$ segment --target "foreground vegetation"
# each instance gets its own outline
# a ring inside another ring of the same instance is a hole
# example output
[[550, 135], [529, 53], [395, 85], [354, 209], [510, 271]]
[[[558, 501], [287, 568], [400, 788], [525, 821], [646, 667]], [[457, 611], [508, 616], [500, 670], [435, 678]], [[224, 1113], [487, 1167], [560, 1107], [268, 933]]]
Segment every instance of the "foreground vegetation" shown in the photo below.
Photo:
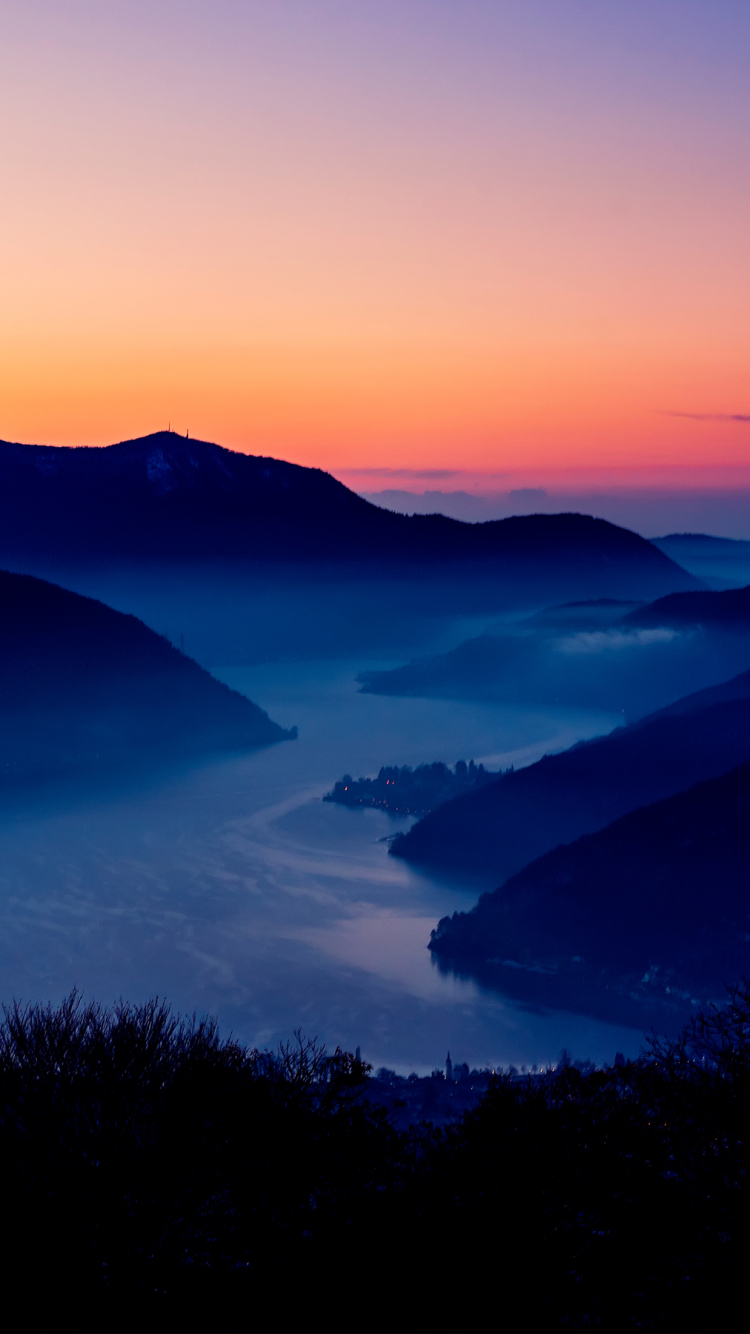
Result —
[[302, 1038], [271, 1055], [220, 1038], [213, 1022], [179, 1019], [160, 1003], [104, 1010], [73, 995], [59, 1008], [12, 1007], [0, 1027], [0, 1138], [6, 1230], [2, 1272], [4, 1328], [36, 1330], [743, 1330], [743, 1282], [748, 1239], [748, 1115], [750, 1111], [750, 985], [730, 994], [728, 1006], [699, 1016], [676, 1042], [652, 1040], [643, 1059], [618, 1069], [584, 1074], [570, 1067], [525, 1082], [496, 1077], [479, 1106], [443, 1130], [426, 1124], [400, 1132], [367, 1097], [367, 1068], [340, 1050], [332, 1056]]

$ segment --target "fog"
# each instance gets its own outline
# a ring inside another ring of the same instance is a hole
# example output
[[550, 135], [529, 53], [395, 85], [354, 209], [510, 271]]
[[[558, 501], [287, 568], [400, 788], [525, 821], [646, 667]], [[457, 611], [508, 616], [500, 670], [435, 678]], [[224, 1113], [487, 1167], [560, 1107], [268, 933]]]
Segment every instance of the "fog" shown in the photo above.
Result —
[[453, 573], [356, 570], [210, 563], [61, 565], [23, 563], [23, 568], [141, 618], [286, 728], [299, 727], [298, 739], [243, 754], [176, 766], [149, 760], [136, 776], [105, 775], [5, 797], [0, 812], [1, 996], [58, 1000], [74, 986], [103, 1001], [165, 996], [179, 1009], [217, 1014], [223, 1029], [252, 1044], [273, 1045], [300, 1028], [331, 1046], [358, 1047], [372, 1064], [425, 1072], [443, 1063], [447, 1051], [472, 1065], [547, 1064], [565, 1047], [582, 1059], [611, 1062], [616, 1050], [636, 1054], [642, 1034], [577, 1015], [526, 1005], [440, 970], [426, 947], [439, 918], [470, 906], [494, 881], [472, 874], [441, 878], [388, 856], [388, 839], [406, 824], [379, 811], [343, 809], [320, 799], [345, 772], [364, 777], [384, 766], [473, 759], [495, 769], [520, 766], [616, 727], [682, 695], [732, 676], [750, 664], [750, 641], [745, 634], [640, 627], [624, 621], [644, 597], [620, 570], [615, 600], [558, 606], [606, 593], [606, 563], [583, 565], [557, 587], [555, 572], [518, 580]]
[[243, 756], [153, 772], [147, 779], [78, 788], [6, 806], [0, 825], [0, 890], [2, 997], [58, 999], [74, 985], [103, 1000], [164, 995], [182, 1010], [209, 1011], [245, 1041], [266, 1045], [288, 1037], [298, 1027], [332, 1045], [361, 1046], [364, 1058], [405, 1071], [426, 1071], [443, 1062], [447, 1050], [472, 1064], [542, 1063], [556, 1058], [564, 1045], [583, 1058], [611, 1061], [615, 1050], [637, 1052], [641, 1034], [572, 1015], [537, 1012], [440, 973], [426, 948], [431, 928], [443, 914], [472, 904], [480, 886], [474, 879], [462, 888], [414, 872], [388, 855], [383, 839], [408, 823], [371, 810], [347, 810], [319, 800], [345, 769], [370, 774], [382, 763], [475, 757], [497, 765], [529, 763], [545, 751], [609, 729], [618, 720], [596, 710], [535, 709], [380, 698], [359, 693], [354, 679], [361, 662], [357, 659], [221, 669], [216, 674], [260, 703], [284, 726], [299, 725], [299, 739]]
[[138, 617], [208, 668], [218, 663], [240, 665], [286, 660], [337, 658], [358, 653], [375, 660], [417, 651], [445, 651], [469, 633], [482, 631], [504, 609], [513, 610], [546, 603], [545, 595], [483, 578], [473, 579], [427, 572], [420, 577], [397, 572], [389, 579], [369, 570], [294, 564], [262, 566], [243, 562], [66, 562], [5, 559], [3, 567], [39, 576]]
[[634, 607], [613, 602], [609, 604], [564, 607], [507, 622], [489, 624], [481, 635], [465, 640], [446, 653], [421, 656], [388, 671], [379, 667], [361, 674], [363, 688], [371, 692], [459, 700], [492, 700], [520, 706], [566, 705], [570, 707], [594, 707], [619, 715], [620, 722], [632, 721], [685, 695], [720, 682], [746, 670], [750, 663], [750, 634], [742, 627], [731, 630], [700, 626], [681, 629], [670, 626], [639, 627], [630, 620]]

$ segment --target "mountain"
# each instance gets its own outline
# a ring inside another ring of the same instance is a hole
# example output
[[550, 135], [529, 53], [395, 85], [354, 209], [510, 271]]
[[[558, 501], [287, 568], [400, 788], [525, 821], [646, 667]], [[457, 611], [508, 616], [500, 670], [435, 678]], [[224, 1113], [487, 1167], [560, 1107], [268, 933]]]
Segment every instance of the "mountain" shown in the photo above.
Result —
[[568, 602], [511, 622], [507, 619], [445, 652], [417, 657], [397, 668], [363, 670], [358, 677], [363, 692], [408, 697], [495, 701], [504, 704], [580, 707], [619, 713], [629, 722], [667, 704], [676, 697], [716, 683], [746, 667], [750, 659], [750, 589], [721, 592], [694, 591], [675, 593], [644, 605], [610, 597]]
[[624, 625], [642, 628], [661, 627], [693, 628], [702, 627], [718, 630], [750, 632], [750, 586], [717, 591], [695, 591], [674, 593], [661, 598], [644, 607], [637, 608], [623, 618]]
[[[652, 717], [674, 716], [698, 711], [716, 704], [750, 698], [750, 669], [725, 682], [701, 690], [677, 700], [654, 713]], [[648, 720], [642, 720], [641, 726]]]
[[277, 726], [259, 707], [218, 681], [135, 618], [36, 578], [0, 571], [0, 781], [6, 785], [81, 769], [196, 755], [212, 751], [243, 749], [272, 743], [294, 735]]
[[41, 577], [136, 615], [156, 631], [184, 637], [192, 655], [205, 666], [333, 656], [391, 661], [445, 648], [462, 636], [467, 621], [572, 598], [615, 597], [642, 600], [701, 585], [642, 537], [585, 515], [542, 515], [474, 525], [436, 515], [404, 516], [372, 505], [320, 470], [236, 452], [167, 432], [152, 435], [102, 448], [62, 448], [0, 443], [0, 566]]
[[602, 830], [544, 855], [480, 901], [472, 911], [441, 920], [429, 946], [443, 963], [499, 989], [529, 1000], [629, 1022], [649, 1014], [661, 1023], [665, 1014], [677, 1021], [688, 1016], [697, 1004], [725, 999], [725, 987], [747, 973], [750, 963], [750, 763], [718, 778], [703, 782], [677, 795], [632, 812]]
[[510, 574], [524, 573], [529, 578], [571, 576], [607, 591], [624, 584], [639, 596], [695, 587], [697, 581], [656, 548], [632, 532], [582, 514], [536, 515], [472, 525], [434, 514], [406, 516], [371, 505], [323, 471], [227, 450], [208, 442], [185, 439], [171, 432], [159, 432], [104, 448], [45, 447], [0, 442], [0, 554], [11, 558], [50, 556], [61, 559], [235, 559], [303, 561], [373, 561], [382, 566], [446, 563], [502, 565]]
[[691, 697], [634, 724], [502, 776], [496, 783], [451, 801], [422, 818], [390, 845], [390, 853], [410, 861], [453, 871], [481, 870], [505, 877], [552, 848], [599, 829], [638, 806], [668, 797], [703, 779], [715, 777], [750, 758], [750, 671], [732, 681]]
[[716, 537], [708, 534], [687, 532], [670, 534], [664, 537], [651, 539], [656, 546], [672, 559], [698, 577], [707, 582], [710, 588], [736, 587], [750, 583], [750, 541]]

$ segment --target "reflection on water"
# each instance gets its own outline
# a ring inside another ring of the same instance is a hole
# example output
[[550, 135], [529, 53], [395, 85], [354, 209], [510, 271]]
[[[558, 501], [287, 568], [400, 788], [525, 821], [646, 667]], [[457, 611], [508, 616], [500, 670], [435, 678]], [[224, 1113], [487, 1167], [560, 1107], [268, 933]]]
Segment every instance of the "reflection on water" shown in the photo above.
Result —
[[585, 1018], [533, 1012], [483, 992], [471, 982], [441, 976], [425, 946], [438, 917], [473, 903], [478, 885], [447, 885], [387, 856], [385, 838], [407, 823], [375, 810], [348, 810], [319, 800], [341, 773], [372, 774], [383, 764], [493, 757], [494, 764], [518, 763], [613, 727], [618, 718], [579, 710], [508, 710], [497, 706], [359, 695], [353, 680], [360, 663], [306, 663], [230, 669], [215, 673], [262, 704], [279, 723], [300, 726], [299, 740], [242, 757], [217, 760], [127, 789], [8, 812], [0, 823], [0, 956], [3, 997], [58, 998], [74, 985], [103, 1000], [165, 995], [181, 1009], [216, 1012], [225, 1029], [250, 1042], [275, 1043], [299, 1027], [332, 1045], [359, 1046], [367, 1059], [403, 1070], [426, 1071], [443, 1062], [447, 1051], [471, 1064], [541, 1063], [557, 1056], [563, 1044], [582, 1057], [611, 1060], [615, 1050], [637, 1051], [641, 1035]]

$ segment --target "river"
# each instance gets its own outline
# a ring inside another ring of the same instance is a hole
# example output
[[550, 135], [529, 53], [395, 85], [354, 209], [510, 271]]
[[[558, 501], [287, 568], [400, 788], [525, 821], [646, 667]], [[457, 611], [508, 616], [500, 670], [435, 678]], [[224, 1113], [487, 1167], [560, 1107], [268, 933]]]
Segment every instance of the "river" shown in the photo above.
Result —
[[371, 775], [383, 764], [474, 758], [494, 767], [525, 763], [616, 725], [617, 716], [571, 709], [524, 709], [360, 694], [355, 684], [356, 662], [329, 661], [214, 669], [216, 675], [261, 704], [282, 726], [298, 725], [299, 739], [261, 751], [154, 774], [149, 781], [111, 785], [19, 806], [0, 818], [0, 992], [3, 998], [58, 1000], [74, 986], [102, 1001], [165, 996], [177, 1009], [217, 1014], [223, 1031], [263, 1047], [290, 1038], [295, 1028], [332, 1046], [360, 1047], [365, 1060], [403, 1072], [426, 1072], [451, 1058], [474, 1065], [547, 1064], [566, 1046], [577, 1057], [611, 1061], [616, 1050], [637, 1054], [642, 1034], [574, 1015], [529, 1009], [439, 972], [426, 948], [430, 931], [442, 915], [471, 906], [482, 886], [447, 884], [388, 856], [386, 838], [406, 823], [375, 810], [349, 810], [320, 800], [341, 774]]

